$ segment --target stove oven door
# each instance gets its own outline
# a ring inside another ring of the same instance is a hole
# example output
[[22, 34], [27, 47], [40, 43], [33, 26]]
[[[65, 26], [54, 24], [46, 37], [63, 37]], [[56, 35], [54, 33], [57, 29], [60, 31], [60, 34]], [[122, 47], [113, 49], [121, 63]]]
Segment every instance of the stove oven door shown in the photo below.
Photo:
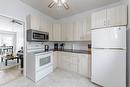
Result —
[[42, 54], [36, 55], [36, 71], [37, 71], [41, 70], [50, 66], [52, 66], [53, 62], [52, 59], [53, 61], [52, 57], [53, 59], [53, 54], [51, 53], [47, 53], [49, 54]]

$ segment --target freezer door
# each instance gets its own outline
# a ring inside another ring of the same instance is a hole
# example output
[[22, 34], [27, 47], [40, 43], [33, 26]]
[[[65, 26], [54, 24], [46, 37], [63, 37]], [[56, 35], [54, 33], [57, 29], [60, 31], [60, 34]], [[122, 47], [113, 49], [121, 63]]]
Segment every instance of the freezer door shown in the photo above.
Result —
[[92, 48], [119, 48], [126, 49], [126, 27], [124, 26], [120, 27], [115, 27], [100, 29], [92, 30]]
[[126, 51], [124, 50], [116, 50], [100, 49], [92, 49], [92, 74], [91, 78], [92, 82], [93, 82], [105, 87], [126, 87]]

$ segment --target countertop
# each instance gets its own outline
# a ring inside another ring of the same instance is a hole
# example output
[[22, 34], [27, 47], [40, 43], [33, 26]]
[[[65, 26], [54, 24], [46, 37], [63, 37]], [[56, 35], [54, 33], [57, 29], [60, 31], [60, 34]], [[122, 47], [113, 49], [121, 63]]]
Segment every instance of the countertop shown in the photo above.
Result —
[[70, 49], [58, 50], [51, 49], [48, 51], [56, 51], [67, 52], [76, 53], [87, 54], [91, 54], [91, 51], [83, 50], [74, 50]]
[[48, 51], [43, 51], [31, 52], [34, 54], [45, 53], [57, 51], [64, 52], [76, 53], [85, 54], [91, 54], [91, 50], [78, 50], [66, 49], [62, 50], [58, 49], [60, 50], [49, 49]]
[[38, 54], [43, 53], [41, 54], [45, 53], [44, 54], [53, 52], [53, 50], [48, 50], [50, 51], [42, 51], [30, 52], [34, 54]]

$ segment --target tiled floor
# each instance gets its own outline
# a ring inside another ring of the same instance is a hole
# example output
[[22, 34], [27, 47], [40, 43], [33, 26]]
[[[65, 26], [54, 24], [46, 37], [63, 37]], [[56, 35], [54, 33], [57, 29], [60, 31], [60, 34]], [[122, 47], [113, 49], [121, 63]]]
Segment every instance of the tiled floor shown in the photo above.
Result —
[[23, 77], [20, 78], [16, 80], [1, 86], [0, 87], [100, 87], [93, 84], [87, 79], [86, 78], [74, 73], [69, 72], [58, 69], [56, 70], [55, 71], [44, 78], [37, 83], [35, 83], [27, 78]]
[[0, 70], [0, 85], [2, 85], [16, 79], [19, 79], [17, 78], [24, 76], [21, 74], [21, 70], [16, 66], [5, 70]]

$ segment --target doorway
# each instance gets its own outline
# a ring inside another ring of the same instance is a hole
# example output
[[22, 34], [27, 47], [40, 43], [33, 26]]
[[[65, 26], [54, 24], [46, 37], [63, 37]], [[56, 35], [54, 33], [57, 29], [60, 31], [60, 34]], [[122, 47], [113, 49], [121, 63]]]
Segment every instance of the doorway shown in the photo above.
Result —
[[24, 65], [23, 67], [24, 51], [24, 23], [18, 20], [17, 20], [3, 16], [0, 16], [0, 85], [5, 84], [11, 81], [23, 76], [23, 71]]

